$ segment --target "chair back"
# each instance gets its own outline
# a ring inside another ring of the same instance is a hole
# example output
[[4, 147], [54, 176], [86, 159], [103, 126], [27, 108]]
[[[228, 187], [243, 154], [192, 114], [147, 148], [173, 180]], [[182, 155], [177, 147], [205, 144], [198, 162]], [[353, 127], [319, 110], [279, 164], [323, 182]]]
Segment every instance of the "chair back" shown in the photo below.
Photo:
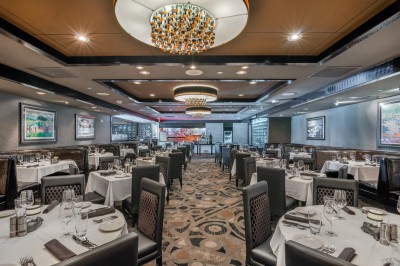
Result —
[[18, 196], [17, 190], [18, 188], [17, 184], [16, 169], [16, 161], [15, 156], [10, 156], [6, 155], [0, 157], [0, 195], [4, 195], [4, 201], [0, 203], [0, 209], [4, 208], [5, 209], [14, 209], [14, 201]]
[[176, 149], [181, 152], [183, 155], [183, 159], [182, 157], [183, 162], [183, 166], [186, 162], [186, 159], [188, 155], [189, 151], [187, 148], [188, 147], [183, 147], [181, 146]]
[[308, 165], [310, 170], [315, 171], [316, 161], [315, 163], [315, 158], [308, 158], [294, 157], [293, 160], [293, 162], [303, 161], [304, 165]]
[[120, 156], [120, 146], [117, 144], [100, 144], [102, 145], [98, 145], [98, 147], [100, 151], [103, 150], [108, 153], [113, 153], [114, 156]]
[[85, 195], [84, 191], [85, 189], [85, 178], [84, 174], [79, 174], [77, 175], [51, 176], [46, 176], [42, 177], [41, 182], [41, 201], [43, 205], [50, 204], [53, 200], [57, 200], [62, 203], [63, 192], [67, 189], [73, 189], [76, 195]]
[[160, 145], [154, 145], [151, 149], [151, 150], [156, 151], [161, 151], [162, 150], [162, 146]]
[[353, 266], [354, 264], [336, 257], [323, 253], [320, 251], [308, 247], [292, 240], [290, 240], [285, 242], [285, 260], [286, 266], [319, 266], [323, 265], [336, 266]]
[[183, 178], [182, 177], [182, 153], [180, 152], [171, 152], [173, 153], [169, 153], [170, 162], [169, 179]]
[[150, 150], [148, 149], [139, 149], [138, 153], [139, 157], [145, 157], [146, 155], [146, 153], [150, 155]]
[[285, 214], [286, 210], [286, 201], [285, 178], [285, 170], [278, 168], [272, 168], [264, 166], [258, 166], [257, 169], [257, 182], [264, 181], [268, 182], [270, 210], [273, 215], [281, 216]]
[[262, 181], [255, 184], [243, 188], [243, 198], [244, 218], [245, 232], [246, 254], [246, 265], [253, 265], [251, 261], [251, 253], [253, 249], [263, 243], [272, 234], [269, 204], [269, 200], [268, 187], [267, 182]]
[[113, 164], [115, 159], [120, 159], [120, 157], [118, 156], [108, 156], [106, 157], [99, 157], [99, 170], [106, 170], [111, 169], [113, 168]]
[[237, 152], [237, 150], [229, 150], [229, 171], [231, 172], [233, 164], [234, 159], [235, 160]]
[[169, 188], [169, 178], [170, 160], [172, 160], [168, 157], [156, 156], [155, 159], [155, 164], [159, 165], [160, 167], [160, 173], [162, 173], [164, 177], [165, 183], [168, 190]]
[[69, 164], [69, 174], [72, 175], [78, 175], [79, 173], [79, 168], [73, 164]]
[[230, 149], [226, 147], [222, 147], [222, 161], [223, 165], [224, 165], [230, 168], [231, 163], [230, 154]]
[[338, 173], [338, 178], [341, 179], [347, 179], [348, 177], [348, 166], [346, 165], [344, 165], [340, 167]]
[[128, 158], [132, 161], [136, 160], [137, 156], [135, 153], [126, 153], [125, 158], [125, 162], [127, 158], [128, 160]]
[[243, 158], [245, 167], [244, 166], [246, 186], [250, 185], [250, 183], [253, 173], [256, 173], [256, 162], [255, 157], [245, 157], [247, 158]]
[[342, 179], [331, 178], [321, 177], [314, 177], [313, 184], [313, 205], [324, 205], [324, 196], [329, 196], [333, 197], [336, 190], [344, 190], [346, 193], [347, 205], [357, 207], [358, 205], [358, 180]]
[[219, 148], [220, 144], [218, 143], [217, 142], [214, 146], [214, 151], [215, 159], [218, 160], [219, 160], [220, 156], [220, 146]]
[[378, 180], [377, 187], [377, 193], [379, 197], [387, 204], [389, 199], [389, 195], [390, 191], [400, 190], [400, 158], [392, 157], [382, 157], [380, 161], [380, 167]]
[[250, 153], [236, 153], [236, 179], [239, 180], [244, 180], [245, 176], [244, 169], [244, 162], [243, 158], [250, 157]]
[[138, 265], [138, 235], [134, 233], [129, 233], [114, 240], [105, 244], [96, 247], [79, 255], [75, 256], [54, 265], [61, 266], [84, 266], [88, 265], [105, 266], [113, 265], [124, 266], [134, 266]]

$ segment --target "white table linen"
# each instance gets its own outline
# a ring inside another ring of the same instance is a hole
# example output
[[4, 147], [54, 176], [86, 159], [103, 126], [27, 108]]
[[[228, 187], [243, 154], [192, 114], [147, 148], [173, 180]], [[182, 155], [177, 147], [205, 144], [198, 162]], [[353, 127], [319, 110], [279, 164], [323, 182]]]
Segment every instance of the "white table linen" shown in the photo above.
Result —
[[28, 169], [27, 166], [36, 165], [41, 164], [37, 162], [33, 163], [26, 163], [22, 166], [18, 165], [16, 168], [17, 176], [17, 181], [26, 182], [37, 182], [41, 183], [41, 178], [48, 175], [52, 174], [56, 172], [69, 170], [69, 165], [71, 164], [77, 166], [76, 162], [73, 160], [60, 160], [58, 163], [52, 164], [47, 160], [43, 166], [29, 167]]
[[337, 161], [331, 161], [327, 160], [324, 164], [321, 170], [321, 173], [325, 173], [328, 170], [339, 170], [339, 168], [345, 165], [348, 165], [348, 174], [349, 174], [353, 175], [355, 180], [373, 181], [377, 181], [378, 180], [379, 172], [379, 165], [375, 166], [365, 165], [365, 162], [349, 161], [348, 160], [348, 164], [343, 164]]
[[127, 153], [134, 153], [136, 152], [132, 149], [130, 148], [128, 149], [120, 149], [120, 155], [121, 157], [125, 157]]
[[137, 165], [137, 166], [148, 165], [155, 165], [155, 157], [152, 157], [154, 158], [147, 160], [142, 159], [144, 158], [136, 158], [135, 161]]
[[[32, 255], [36, 264], [41, 266], [52, 265], [59, 262], [43, 245], [52, 239], [56, 239], [76, 254], [80, 254], [89, 250], [88, 249], [76, 243], [71, 237], [61, 238], [62, 230], [62, 224], [58, 218], [59, 212], [59, 208], [57, 205], [53, 210], [46, 214], [37, 215], [44, 219], [42, 225], [36, 230], [27, 234], [26, 236], [9, 238], [9, 217], [0, 218], [0, 265], [19, 265], [19, 259], [28, 254]], [[104, 232], [99, 229], [99, 224], [95, 223], [92, 218], [88, 220], [87, 238], [92, 242], [98, 245], [104, 244], [128, 233], [126, 222], [122, 213], [116, 210], [115, 215], [125, 223], [121, 229], [111, 232]], [[74, 221], [72, 220], [68, 226], [68, 231], [74, 232]], [[96, 209], [104, 206], [95, 204], [88, 209]], [[43, 211], [46, 206], [42, 206]]]
[[311, 154], [304, 152], [289, 152], [289, 157], [292, 161], [295, 157], [298, 158], [311, 158]]
[[89, 166], [92, 168], [97, 169], [99, 165], [99, 158], [102, 157], [110, 157], [114, 156], [113, 153], [107, 152], [109, 153], [100, 154], [102, 153], [97, 153], [89, 154], [88, 159]]
[[[95, 172], [90, 172], [85, 193], [91, 192], [95, 191], [104, 197], [105, 197], [104, 205], [113, 206], [115, 201], [121, 201], [131, 196], [132, 182], [132, 174], [125, 174], [105, 176], [101, 176], [99, 171], [93, 171]], [[164, 176], [160, 172], [159, 183], [165, 184]]]
[[[270, 168], [275, 167], [275, 165], [279, 164], [280, 159], [267, 160], [259, 159], [261, 160], [256, 160], [256, 167], [261, 166], [272, 167]], [[235, 178], [236, 176], [236, 159], [234, 159], [234, 161], [232, 165], [231, 174], [232, 178]]]
[[[382, 260], [390, 257], [391, 247], [382, 245], [370, 235], [362, 231], [361, 227], [364, 221], [366, 221], [366, 214], [363, 214], [359, 209], [352, 207], [348, 207], [355, 211], [356, 215], [350, 215], [343, 211], [341, 212], [341, 216], [345, 217], [345, 220], [335, 220], [333, 223], [333, 229], [338, 235], [338, 237], [333, 237], [332, 242], [337, 248], [335, 252], [330, 255], [337, 257], [344, 248], [349, 247], [354, 248], [357, 255], [352, 261], [353, 264], [365, 266], [370, 266], [383, 265]], [[281, 217], [277, 225], [270, 243], [272, 250], [277, 257], [277, 266], [285, 266], [285, 242], [289, 240], [293, 240], [294, 236], [301, 234], [308, 234], [310, 233], [308, 229], [303, 231], [295, 227], [288, 227], [283, 225], [282, 221], [285, 217]], [[325, 244], [330, 240], [329, 236], [325, 235], [325, 232], [330, 229], [330, 223], [323, 217], [323, 223], [320, 234], [315, 236], [318, 238]], [[384, 217], [385, 222], [388, 220], [400, 222], [400, 215], [389, 214]], [[323, 212], [323, 205], [319, 205], [317, 206], [309, 206], [305, 208]]]

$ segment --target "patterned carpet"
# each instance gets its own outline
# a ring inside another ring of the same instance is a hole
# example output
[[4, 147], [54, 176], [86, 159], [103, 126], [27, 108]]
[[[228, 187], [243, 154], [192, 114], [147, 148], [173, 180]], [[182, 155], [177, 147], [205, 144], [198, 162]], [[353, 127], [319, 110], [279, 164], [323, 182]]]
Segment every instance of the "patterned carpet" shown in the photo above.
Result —
[[242, 191], [236, 189], [234, 181], [229, 182], [229, 175], [227, 170], [223, 173], [212, 157], [204, 158], [196, 157], [189, 163], [183, 179], [183, 189], [180, 190], [178, 179], [173, 182], [169, 203], [165, 207], [163, 243], [164, 247], [163, 259], [164, 265], [244, 265], [245, 257], [244, 227], [243, 220]]

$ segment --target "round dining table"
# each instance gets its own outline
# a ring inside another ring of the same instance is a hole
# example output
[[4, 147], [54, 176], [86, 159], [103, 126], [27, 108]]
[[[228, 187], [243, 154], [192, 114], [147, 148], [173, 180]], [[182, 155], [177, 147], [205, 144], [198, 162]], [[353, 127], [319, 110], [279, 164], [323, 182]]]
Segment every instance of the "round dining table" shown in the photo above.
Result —
[[[0, 218], [0, 266], [20, 265], [19, 259], [27, 255], [32, 256], [36, 265], [44, 266], [56, 264], [60, 261], [45, 248], [44, 244], [51, 240], [56, 239], [73, 252], [78, 255], [89, 250], [89, 249], [75, 242], [70, 235], [62, 239], [63, 228], [59, 216], [59, 206], [54, 207], [51, 211], [45, 214], [42, 213], [47, 206], [45, 205], [41, 207], [41, 213], [27, 217], [35, 218], [38, 216], [43, 218], [43, 222], [39, 228], [23, 237], [16, 237], [10, 238], [10, 218], [11, 216]], [[128, 233], [126, 222], [122, 213], [117, 210], [114, 213], [89, 219], [86, 238], [97, 245], [102, 245]], [[102, 231], [99, 227], [102, 223], [96, 223], [92, 220], [107, 217], [117, 214], [118, 218], [108, 222], [118, 222], [123, 223], [122, 227], [113, 231]], [[93, 205], [81, 211], [83, 212], [100, 208], [104, 208], [104, 205], [93, 204]], [[74, 219], [69, 223], [67, 228], [69, 232], [74, 232]]]
[[[352, 207], [347, 207], [355, 212], [355, 215], [351, 215], [343, 211], [339, 215], [345, 219], [334, 220], [333, 225], [333, 231], [338, 235], [332, 238], [326, 234], [326, 230], [330, 230], [330, 224], [328, 220], [323, 217], [323, 205], [315, 205], [313, 206], [299, 207], [289, 213], [295, 213], [295, 211], [299, 211], [303, 213], [309, 210], [313, 210], [321, 213], [323, 225], [319, 234], [311, 236], [319, 239], [323, 246], [330, 241], [336, 247], [336, 251], [330, 255], [337, 257], [346, 247], [350, 247], [354, 249], [356, 254], [351, 262], [356, 265], [371, 266], [384, 265], [383, 261], [391, 256], [391, 247], [384, 245], [377, 241], [370, 235], [361, 230], [364, 221], [371, 223], [373, 222], [368, 219], [366, 214], [361, 209]], [[277, 266], [285, 266], [285, 242], [291, 240], [298, 239], [302, 237], [301, 235], [311, 235], [307, 223], [300, 223], [307, 228], [287, 225], [281, 221], [285, 220], [283, 215], [277, 225], [270, 243], [273, 252], [277, 258]], [[400, 225], [400, 215], [388, 213], [385, 212], [383, 222], [389, 221]], [[286, 220], [292, 222], [297, 222], [290, 220]]]

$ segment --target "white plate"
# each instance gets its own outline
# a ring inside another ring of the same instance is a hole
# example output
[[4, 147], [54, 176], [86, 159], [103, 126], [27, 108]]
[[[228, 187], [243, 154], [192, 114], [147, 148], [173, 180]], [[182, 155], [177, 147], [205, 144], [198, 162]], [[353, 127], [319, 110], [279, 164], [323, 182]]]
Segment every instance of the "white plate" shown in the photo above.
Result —
[[294, 236], [293, 240], [308, 247], [315, 249], [319, 249], [322, 248], [323, 244], [323, 242], [319, 239], [311, 235], [301, 234]]
[[312, 180], [313, 178], [313, 176], [308, 176], [300, 175], [300, 178], [304, 180]]
[[28, 210], [31, 210], [36, 209], [42, 207], [39, 205], [33, 205], [29, 206], [26, 206], [27, 211]]
[[125, 222], [120, 219], [116, 219], [114, 220], [106, 221], [102, 223], [99, 225], [99, 229], [106, 232], [109, 232], [118, 230], [123, 227], [124, 223]]
[[368, 212], [370, 210], [371, 210], [376, 213], [380, 213], [379, 212], [383, 214], [381, 215], [387, 215], [387, 212], [384, 210], [371, 207], [362, 207], [362, 209]]
[[13, 209], [14, 210], [9, 210], [1, 211], [0, 214], [0, 218], [2, 218], [10, 216], [14, 214], [15, 214], [15, 210]]
[[28, 216], [37, 214], [41, 213], [41, 210], [40, 205], [38, 208], [26, 210], [26, 215], [28, 215]]
[[82, 207], [82, 209], [87, 208], [91, 206], [92, 206], [92, 202], [83, 202]]

